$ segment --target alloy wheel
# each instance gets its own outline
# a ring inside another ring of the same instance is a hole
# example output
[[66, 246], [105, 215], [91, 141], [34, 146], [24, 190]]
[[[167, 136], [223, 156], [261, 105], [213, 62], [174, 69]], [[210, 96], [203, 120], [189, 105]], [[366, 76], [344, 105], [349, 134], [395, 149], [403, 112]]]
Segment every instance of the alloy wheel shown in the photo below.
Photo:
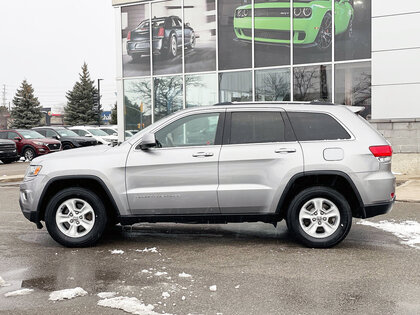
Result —
[[32, 161], [32, 160], [34, 157], [34, 153], [32, 149], [27, 149], [24, 154], [26, 160], [31, 161]]
[[171, 52], [173, 57], [175, 57], [177, 54], [177, 41], [175, 36], [173, 35], [171, 39]]
[[317, 43], [319, 48], [321, 49], [325, 49], [329, 48], [332, 42], [332, 17], [330, 14], [326, 14], [323, 20], [319, 31]]

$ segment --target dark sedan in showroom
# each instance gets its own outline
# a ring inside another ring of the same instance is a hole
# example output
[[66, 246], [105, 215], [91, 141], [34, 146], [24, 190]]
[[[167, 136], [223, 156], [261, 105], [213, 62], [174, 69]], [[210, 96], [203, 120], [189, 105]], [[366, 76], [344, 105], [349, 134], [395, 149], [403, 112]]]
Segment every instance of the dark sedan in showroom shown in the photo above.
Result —
[[1, 139], [0, 137], [0, 161], [5, 164], [8, 164], [13, 162], [19, 160], [19, 156], [17, 152], [16, 144], [11, 140]]
[[[171, 16], [167, 17], [152, 18], [153, 50], [153, 54], [157, 55], [161, 55], [168, 58], [175, 58], [178, 53], [178, 49], [182, 47], [182, 20], [176, 16]], [[150, 35], [149, 30], [150, 28], [149, 19], [143, 21], [132, 31], [128, 32], [127, 39], [127, 52], [133, 59], [135, 61], [140, 59], [142, 55], [150, 55]], [[195, 48], [196, 38], [194, 30], [187, 22], [184, 26], [184, 47], [191, 49]]]
[[48, 138], [56, 139], [60, 141], [62, 145], [62, 149], [65, 150], [82, 147], [90, 146], [98, 144], [97, 140], [91, 137], [86, 137], [80, 136], [75, 132], [64, 127], [56, 127], [47, 126], [43, 127], [37, 127], [32, 129]]

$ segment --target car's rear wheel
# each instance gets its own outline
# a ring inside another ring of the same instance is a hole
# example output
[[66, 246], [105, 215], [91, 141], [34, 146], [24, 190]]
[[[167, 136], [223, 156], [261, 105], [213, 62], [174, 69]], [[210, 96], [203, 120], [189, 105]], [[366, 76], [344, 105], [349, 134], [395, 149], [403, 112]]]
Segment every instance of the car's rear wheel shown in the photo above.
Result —
[[331, 12], [327, 12], [325, 15], [323, 20], [320, 26], [316, 40], [315, 39], [316, 46], [319, 50], [323, 51], [331, 47], [332, 41], [332, 16]]
[[48, 232], [54, 240], [63, 245], [69, 247], [84, 247], [91, 246], [98, 242], [102, 236], [107, 225], [107, 213], [103, 203], [96, 193], [84, 188], [77, 187], [65, 189], [57, 193], [48, 203], [45, 214], [45, 221]]
[[36, 153], [34, 149], [30, 147], [29, 147], [24, 150], [23, 155], [25, 158], [25, 160], [31, 161], [36, 157]]
[[335, 190], [327, 187], [319, 187], [308, 188], [299, 193], [292, 201], [289, 207], [287, 215], [287, 224], [289, 229], [298, 240], [308, 247], [325, 248], [331, 247], [341, 242], [347, 235], [350, 230], [352, 222], [352, 213], [349, 205], [344, 196]]
[[72, 144], [68, 143], [64, 143], [62, 147], [63, 151], [64, 150], [72, 149], [73, 148]]
[[171, 34], [170, 38], [169, 39], [168, 49], [167, 54], [168, 54], [168, 58], [175, 58], [177, 55], [177, 38], [175, 34]]
[[196, 39], [194, 31], [191, 35], [189, 44], [187, 46], [188, 49], [194, 49], [196, 44]]

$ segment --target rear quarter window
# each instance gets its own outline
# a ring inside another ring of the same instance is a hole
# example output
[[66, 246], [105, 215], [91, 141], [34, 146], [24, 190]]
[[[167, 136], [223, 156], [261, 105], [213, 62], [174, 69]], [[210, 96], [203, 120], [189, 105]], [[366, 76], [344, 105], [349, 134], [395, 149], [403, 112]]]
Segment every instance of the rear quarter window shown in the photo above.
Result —
[[351, 139], [350, 135], [338, 121], [330, 115], [321, 113], [297, 112], [289, 112], [288, 115], [295, 133], [298, 140], [299, 141], [333, 140], [338, 140]]

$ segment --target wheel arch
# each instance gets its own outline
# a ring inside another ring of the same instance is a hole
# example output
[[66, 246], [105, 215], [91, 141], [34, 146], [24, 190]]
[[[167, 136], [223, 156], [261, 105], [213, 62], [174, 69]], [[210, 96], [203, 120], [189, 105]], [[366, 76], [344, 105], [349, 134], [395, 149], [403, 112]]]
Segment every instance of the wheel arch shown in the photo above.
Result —
[[111, 219], [117, 221], [119, 220], [120, 212], [118, 207], [110, 191], [103, 181], [99, 177], [92, 175], [86, 175], [80, 176], [77, 175], [73, 176], [62, 176], [53, 178], [47, 182], [41, 194], [37, 208], [38, 221], [44, 220], [46, 207], [51, 198], [59, 191], [65, 188], [72, 187], [79, 187], [88, 189], [96, 193], [102, 200]]
[[307, 188], [314, 186], [323, 186], [335, 189], [345, 197], [349, 203], [351, 208], [353, 217], [360, 218], [365, 218], [366, 216], [363, 202], [359, 192], [351, 178], [346, 173], [339, 171], [332, 171], [327, 170], [323, 171], [314, 171], [298, 173], [291, 178], [285, 188], [279, 201], [276, 211], [280, 216], [282, 218], [286, 218], [289, 206], [292, 200], [298, 193]]

